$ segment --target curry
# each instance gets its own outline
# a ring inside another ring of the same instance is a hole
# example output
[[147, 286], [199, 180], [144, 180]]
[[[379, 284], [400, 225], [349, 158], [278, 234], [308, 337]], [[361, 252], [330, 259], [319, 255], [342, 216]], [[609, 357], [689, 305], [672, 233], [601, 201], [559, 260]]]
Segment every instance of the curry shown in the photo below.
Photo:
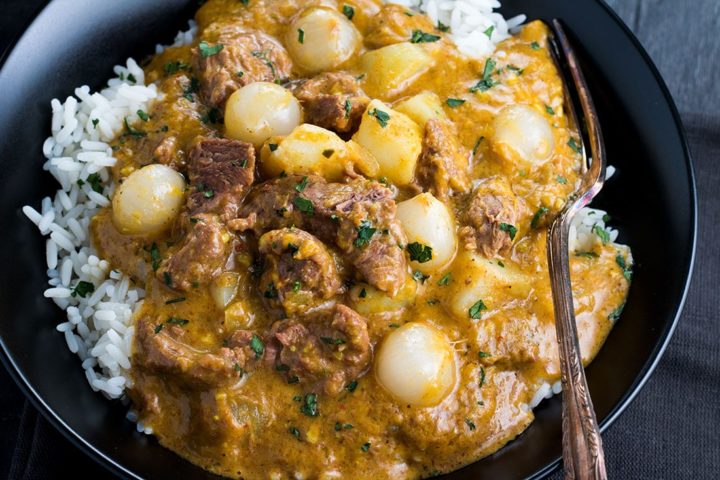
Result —
[[[527, 428], [534, 418], [529, 403], [540, 385], [560, 378], [546, 255], [546, 228], [573, 192], [581, 171], [580, 138], [567, 116], [561, 80], [547, 49], [547, 27], [534, 21], [498, 46], [492, 57], [477, 61], [460, 53], [439, 26], [421, 14], [370, 0], [348, 0], [337, 4], [310, 0], [210, 0], [197, 11], [198, 35], [193, 46], [169, 48], [151, 58], [143, 69], [164, 95], [115, 142], [114, 202], [92, 219], [92, 238], [100, 254], [147, 291], [137, 317], [129, 393], [139, 416], [163, 445], [204, 469], [233, 478], [420, 478], [448, 472], [496, 451]], [[572, 281], [583, 361], [588, 364], [600, 349], [624, 303], [629, 287], [630, 249], [610, 242], [604, 228], [596, 227], [596, 237], [571, 254]]]

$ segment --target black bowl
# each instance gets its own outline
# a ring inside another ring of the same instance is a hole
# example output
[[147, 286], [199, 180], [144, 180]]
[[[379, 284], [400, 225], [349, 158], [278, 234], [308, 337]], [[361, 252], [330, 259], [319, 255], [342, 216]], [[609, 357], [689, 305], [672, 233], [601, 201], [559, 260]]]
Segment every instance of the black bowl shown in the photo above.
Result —
[[[90, 391], [77, 358], [68, 351], [62, 335], [53, 328], [65, 317], [52, 303], [41, 298], [45, 285], [44, 241], [19, 210], [26, 204], [37, 205], [42, 197], [53, 193], [57, 187], [49, 175], [41, 173], [42, 144], [49, 131], [51, 98], [69, 96], [77, 85], [103, 86], [113, 66], [130, 56], [140, 58], [153, 52], [155, 43], [168, 43], [196, 9], [197, 0], [124, 0], [120, 2], [98, 2], [94, 0], [55, 0], [41, 13], [5, 59], [0, 75], [0, 208], [0, 265], [5, 265], [0, 280], [0, 343], [3, 362], [33, 403], [60, 431], [96, 460], [120, 475], [136, 478], [216, 478], [160, 446], [153, 438], [139, 434], [124, 417], [127, 408]], [[586, 374], [601, 427], [606, 428], [623, 411], [648, 378], [669, 341], [684, 301], [692, 269], [696, 230], [696, 201], [692, 166], [683, 129], [669, 93], [652, 62], [632, 34], [606, 5], [597, 0], [504, 0], [504, 14], [526, 13], [530, 19], [562, 18], [579, 53], [604, 129], [609, 162], [619, 169], [595, 204], [611, 213], [623, 241], [632, 247], [637, 267], [626, 310]], [[560, 399], [556, 397], [536, 408], [537, 419], [525, 433], [497, 453], [452, 474], [451, 478], [517, 478], [542, 476], [558, 466], [561, 453]]]

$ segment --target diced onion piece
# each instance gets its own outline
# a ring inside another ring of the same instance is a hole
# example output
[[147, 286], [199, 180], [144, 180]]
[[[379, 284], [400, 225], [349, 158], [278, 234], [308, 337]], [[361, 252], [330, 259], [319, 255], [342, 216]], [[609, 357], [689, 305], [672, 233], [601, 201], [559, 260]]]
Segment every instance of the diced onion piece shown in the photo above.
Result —
[[421, 256], [423, 262], [411, 261], [412, 268], [427, 274], [437, 272], [449, 263], [455, 254], [457, 247], [457, 241], [455, 233], [455, 223], [447, 207], [430, 193], [424, 193], [397, 204], [397, 217], [400, 222], [407, 237], [409, 247], [416, 243], [427, 252], [426, 246], [431, 249], [430, 259], [426, 261], [427, 255]]
[[121, 233], [130, 234], [154, 235], [162, 232], [168, 228], [179, 213], [184, 201], [185, 182], [181, 174], [169, 167], [159, 164], [152, 164], [144, 167], [132, 173], [120, 184], [113, 197], [112, 204], [113, 221], [116, 227]]
[[225, 109], [225, 119], [226, 135], [231, 138], [251, 143], [259, 146], [270, 137], [278, 135], [286, 135], [302, 122], [302, 112], [300, 104], [290, 91], [276, 84], [267, 82], [253, 82], [235, 91], [228, 99]]
[[285, 43], [292, 58], [297, 65], [309, 72], [318, 72], [334, 69], [349, 59], [361, 45], [361, 34], [352, 23], [342, 14], [335, 10], [323, 7], [310, 7], [302, 12], [290, 25], [287, 31]]
[[395, 313], [412, 304], [415, 300], [417, 289], [417, 282], [409, 277], [408, 279], [395, 296], [391, 296], [386, 292], [381, 291], [367, 284], [357, 284], [351, 288], [349, 293], [356, 311], [362, 315], [367, 316], [376, 314]]
[[216, 305], [219, 309], [224, 310], [236, 296], [238, 288], [239, 275], [235, 272], [224, 272], [213, 280], [210, 286], [210, 293]]
[[504, 107], [494, 119], [492, 141], [494, 150], [505, 160], [514, 163], [520, 162], [534, 164], [543, 162], [550, 158], [553, 152], [555, 143], [552, 128], [547, 119], [540, 113], [528, 105], [517, 104]]
[[362, 118], [358, 132], [353, 136], [353, 140], [369, 151], [377, 161], [379, 166], [378, 175], [397, 185], [407, 185], [413, 181], [416, 164], [422, 148], [422, 132], [419, 126], [407, 116], [390, 108], [379, 100], [373, 100], [368, 106]]
[[454, 387], [456, 378], [455, 355], [451, 344], [443, 334], [426, 323], [410, 322], [391, 332], [385, 337], [376, 356], [375, 371], [379, 383], [390, 392], [392, 396], [403, 403], [419, 406], [433, 406], [442, 401]]

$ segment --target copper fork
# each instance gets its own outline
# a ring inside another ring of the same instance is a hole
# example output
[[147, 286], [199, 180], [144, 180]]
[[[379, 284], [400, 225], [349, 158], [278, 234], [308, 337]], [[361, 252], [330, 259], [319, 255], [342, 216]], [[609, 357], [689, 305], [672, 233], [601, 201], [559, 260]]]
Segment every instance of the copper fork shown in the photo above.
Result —
[[[560, 71], [564, 78], [568, 114], [581, 131], [581, 150], [583, 158], [581, 183], [562, 211], [548, 230], [547, 253], [555, 316], [563, 391], [562, 406], [563, 458], [565, 479], [602, 480], [607, 478], [601, 437], [583, 368], [576, 327], [569, 269], [569, 229], [573, 217], [597, 195], [604, 185], [606, 160], [602, 134], [594, 104], [574, 51], [559, 20], [554, 19], [551, 26], [553, 33], [550, 42]], [[582, 112], [582, 126], [577, 120], [568, 86], [573, 87]], [[582, 133], [583, 126], [589, 140], [591, 156], [587, 155]], [[568, 82], [568, 74], [572, 81]]]

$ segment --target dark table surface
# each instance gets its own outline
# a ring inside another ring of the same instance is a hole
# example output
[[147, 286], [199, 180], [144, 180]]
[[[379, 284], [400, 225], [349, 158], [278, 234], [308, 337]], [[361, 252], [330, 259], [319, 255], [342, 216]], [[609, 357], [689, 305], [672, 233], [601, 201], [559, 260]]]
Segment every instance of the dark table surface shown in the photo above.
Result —
[[[720, 0], [609, 0], [610, 4], [633, 30], [654, 60], [673, 94], [684, 121], [694, 158], [699, 200], [698, 250], [693, 282], [681, 320], [669, 346], [651, 379], [626, 411], [603, 435], [610, 478], [620, 479], [716, 479], [720, 474], [720, 293], [718, 289], [720, 262], [719, 224], [720, 220]], [[41, 417], [14, 384], [4, 369], [0, 367], [0, 478], [19, 480], [64, 478], [71, 473], [82, 478], [111, 478], [109, 474], [72, 445]], [[41, 0], [3, 0], [0, 21], [0, 51], [4, 50], [47, 1]], [[561, 478], [560, 472], [549, 478]]]

